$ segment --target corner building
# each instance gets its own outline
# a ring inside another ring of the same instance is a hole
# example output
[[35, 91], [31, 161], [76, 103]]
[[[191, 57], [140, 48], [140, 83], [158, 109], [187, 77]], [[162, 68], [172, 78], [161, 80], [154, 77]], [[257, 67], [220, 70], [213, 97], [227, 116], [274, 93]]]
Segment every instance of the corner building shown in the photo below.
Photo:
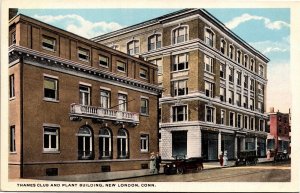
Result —
[[81, 174], [148, 168], [150, 152], [158, 152], [158, 124], [157, 120], [158, 102], [158, 96], [161, 91], [157, 83], [157, 66], [143, 60], [136, 58], [68, 32], [46, 24], [24, 15], [17, 15], [9, 21], [9, 126], [9, 178], [37, 178], [41, 176], [53, 176], [58, 175]]
[[240, 150], [256, 150], [258, 156], [263, 158], [266, 154], [266, 140], [267, 134], [265, 130], [267, 122], [267, 117], [265, 113], [267, 76], [267, 65], [269, 59], [236, 35], [223, 24], [204, 9], [183, 9], [148, 21], [93, 38], [92, 40], [137, 57], [141, 57], [157, 65], [159, 69], [158, 74], [158, 81], [163, 90], [162, 96], [159, 101], [160, 109], [160, 149], [163, 159], [173, 159], [177, 155], [184, 155], [188, 157], [203, 156], [205, 160], [217, 160], [221, 151], [227, 151], [229, 159], [233, 159]]

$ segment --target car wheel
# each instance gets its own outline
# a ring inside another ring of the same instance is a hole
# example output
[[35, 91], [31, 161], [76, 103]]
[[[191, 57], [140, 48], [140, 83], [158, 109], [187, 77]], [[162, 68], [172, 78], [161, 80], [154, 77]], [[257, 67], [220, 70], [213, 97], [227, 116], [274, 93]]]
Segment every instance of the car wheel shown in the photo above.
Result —
[[178, 167], [177, 170], [177, 174], [183, 174], [184, 172], [184, 171], [183, 167]]
[[197, 167], [197, 172], [201, 172], [203, 169], [203, 167], [201, 165]]

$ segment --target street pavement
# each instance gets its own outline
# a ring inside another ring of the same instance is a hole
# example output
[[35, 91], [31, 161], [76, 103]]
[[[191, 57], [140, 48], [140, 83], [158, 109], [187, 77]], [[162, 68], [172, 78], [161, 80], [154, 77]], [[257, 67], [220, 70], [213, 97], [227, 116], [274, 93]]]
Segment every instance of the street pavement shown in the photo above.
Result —
[[279, 163], [275, 164], [271, 163], [265, 163], [263, 164], [259, 164], [255, 166], [248, 166], [230, 167], [218, 169], [210, 170], [204, 170], [200, 172], [192, 172], [180, 175], [166, 175], [162, 174], [154, 176], [146, 176], [134, 178], [118, 180], [115, 181], [122, 182], [288, 182], [291, 180], [291, 176], [290, 163]]

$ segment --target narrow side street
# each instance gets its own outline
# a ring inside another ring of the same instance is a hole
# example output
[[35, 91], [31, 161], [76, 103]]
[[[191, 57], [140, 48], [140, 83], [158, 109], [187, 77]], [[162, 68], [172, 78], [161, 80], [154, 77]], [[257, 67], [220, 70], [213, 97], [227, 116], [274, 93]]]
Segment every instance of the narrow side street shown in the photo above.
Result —
[[268, 163], [266, 164], [259, 164], [255, 166], [249, 166], [231, 167], [219, 169], [204, 170], [200, 172], [192, 172], [181, 175], [166, 175], [162, 174], [154, 176], [149, 176], [133, 178], [120, 180], [115, 180], [121, 182], [288, 182], [291, 180], [291, 176], [290, 163], [279, 163], [275, 165], [272, 163]]

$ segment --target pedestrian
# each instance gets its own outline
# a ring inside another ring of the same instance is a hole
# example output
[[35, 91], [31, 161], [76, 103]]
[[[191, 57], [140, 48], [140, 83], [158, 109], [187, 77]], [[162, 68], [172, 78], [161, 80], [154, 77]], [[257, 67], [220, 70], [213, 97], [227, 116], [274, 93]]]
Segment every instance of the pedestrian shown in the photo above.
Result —
[[270, 157], [271, 154], [270, 149], [268, 149], [267, 154], [267, 160], [271, 160], [270, 159], [271, 155]]
[[152, 174], [156, 173], [156, 157], [153, 151], [150, 155], [150, 173]]
[[220, 167], [221, 166], [223, 166], [223, 153], [222, 150], [219, 156]]
[[160, 169], [161, 157], [159, 153], [160, 152], [157, 152], [156, 157], [156, 164], [157, 174], [159, 174]]
[[224, 152], [223, 161], [224, 162], [223, 165], [226, 166], [227, 166], [228, 160], [227, 153], [226, 149]]

